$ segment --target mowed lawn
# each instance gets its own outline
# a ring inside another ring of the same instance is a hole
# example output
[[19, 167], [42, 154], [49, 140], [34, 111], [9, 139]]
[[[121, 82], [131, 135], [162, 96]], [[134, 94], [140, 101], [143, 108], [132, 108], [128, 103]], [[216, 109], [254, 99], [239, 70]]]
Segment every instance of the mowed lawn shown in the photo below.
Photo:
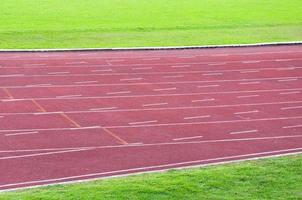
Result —
[[91, 47], [130, 47], [153, 46], [200, 45], [269, 42], [302, 40], [302, 5], [301, 0], [183, 0], [63, 0], [1, 0], [0, 7], [0, 48], [68, 48]]
[[23, 190], [15, 192], [0, 193], [0, 200], [101, 200], [105, 199], [116, 200], [146, 200], [201, 200], [205, 199], [210, 200], [267, 200], [298, 200], [302, 199], [302, 155], [293, 156], [252, 161], [197, 169], [183, 170], [173, 170], [166, 173], [157, 173], [141, 175], [137, 175], [123, 178], [116, 178], [96, 181], [78, 184], [50, 186], [38, 189]]

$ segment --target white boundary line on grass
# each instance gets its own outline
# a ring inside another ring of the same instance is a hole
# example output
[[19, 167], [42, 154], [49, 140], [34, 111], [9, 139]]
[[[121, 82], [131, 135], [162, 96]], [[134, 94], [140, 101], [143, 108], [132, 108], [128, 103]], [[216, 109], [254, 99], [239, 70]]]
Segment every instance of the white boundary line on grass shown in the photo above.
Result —
[[[174, 167], [166, 169], [154, 170], [138, 172], [131, 172], [126, 174], [116, 175], [105, 177], [91, 178], [81, 180], [69, 181], [54, 183], [46, 184], [31, 186], [27, 186], [18, 188], [10, 189], [0, 190], [0, 193], [3, 193], [13, 191], [17, 191], [27, 189], [41, 188], [49, 186], [58, 185], [63, 185], [79, 183], [83, 183], [100, 180], [115, 178], [134, 176], [134, 175], [149, 174], [157, 172], [160, 173], [167, 172], [171, 170], [178, 170], [189, 169], [204, 168], [204, 167], [220, 165], [225, 164], [238, 163], [246, 161], [258, 160], [268, 158], [272, 158], [288, 156], [293, 155], [298, 155], [302, 154], [302, 151], [286, 153], [281, 153], [282, 152], [291, 151], [291, 149], [280, 150], [281, 154], [272, 155], [255, 157], [253, 158], [240, 159], [236, 160], [224, 161], [213, 163], [195, 165], [180, 167]], [[258, 153], [261, 154], [270, 154], [270, 152], [261, 152], [263, 153]], [[238, 155], [242, 157], [246, 157], [249, 155]]]
[[128, 47], [106, 48], [73, 48], [51, 49], [0, 49], [0, 52], [58, 52], [79, 51], [126, 51], [147, 50], [169, 50], [190, 49], [197, 49], [218, 48], [226, 48], [247, 47], [252, 47], [271, 46], [302, 45], [302, 41], [291, 41], [287, 42], [272, 42], [262, 43], [240, 44], [234, 44], [218, 45], [214, 45], [192, 46], [178, 46], [156, 47]]

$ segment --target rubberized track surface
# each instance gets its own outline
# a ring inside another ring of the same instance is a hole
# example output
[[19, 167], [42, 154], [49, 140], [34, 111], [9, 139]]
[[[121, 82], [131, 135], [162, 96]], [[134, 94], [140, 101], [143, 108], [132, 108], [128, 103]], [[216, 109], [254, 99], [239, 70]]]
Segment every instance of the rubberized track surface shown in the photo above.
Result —
[[302, 152], [302, 46], [290, 46], [210, 49], [154, 51], [92, 52], [54, 53], [0, 53], [0, 190], [88, 179], [181, 167], [200, 165], [292, 153]]

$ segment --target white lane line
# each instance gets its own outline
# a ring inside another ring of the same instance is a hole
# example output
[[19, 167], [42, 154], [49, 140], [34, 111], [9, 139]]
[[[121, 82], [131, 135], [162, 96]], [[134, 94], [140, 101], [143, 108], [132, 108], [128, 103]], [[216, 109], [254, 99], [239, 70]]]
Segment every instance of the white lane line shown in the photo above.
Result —
[[39, 131], [34, 131], [32, 132], [25, 132], [17, 133], [5, 134], [5, 136], [15, 136], [24, 135], [33, 134], [37, 134], [38, 132]]
[[141, 105], [144, 107], [155, 106], [167, 105], [169, 103], [153, 103], [151, 104], [145, 104]]
[[252, 110], [250, 111], [239, 112], [233, 113], [237, 115], [244, 114], [257, 113], [260, 111], [256, 110]]
[[31, 129], [16, 129], [0, 130], [0, 133], [11, 132], [24, 132], [41, 131], [60, 131], [77, 130], [82, 130], [95, 129], [99, 129], [102, 127], [100, 126], [91, 126], [87, 127], [81, 127], [77, 128], [79, 127], [71, 128], [47, 128]]
[[84, 81], [80, 82], [75, 82], [75, 84], [85, 84], [98, 83], [98, 81]]
[[209, 56], [217, 57], [221, 57], [222, 55], [222, 57], [231, 55], [229, 54], [212, 54]]
[[246, 131], [242, 131], [230, 132], [230, 134], [236, 134], [249, 133], [254, 133], [259, 131], [257, 130], [248, 130]]
[[202, 88], [215, 87], [219, 87], [221, 85], [199, 85], [201, 86], [197, 86], [197, 88]]
[[212, 76], [223, 75], [223, 73], [208, 73], [204, 74], [201, 75], [205, 76]]
[[150, 120], [152, 121], [148, 121], [136, 122], [130, 122], [129, 125], [137, 125], [146, 124], [159, 122], [156, 120]]
[[192, 66], [190, 65], [173, 65], [175, 66], [171, 66], [171, 68], [187, 68]]
[[63, 72], [50, 72], [46, 74], [52, 75], [56, 75], [65, 74], [69, 74], [71, 72], [65, 72], [67, 71]]
[[130, 91], [119, 91], [117, 92], [110, 92], [105, 94], [110, 95], [123, 94], [128, 94], [132, 92]]
[[122, 62], [126, 60], [124, 59], [114, 59], [110, 60], [107, 60], [107, 62]]
[[153, 67], [134, 67], [136, 68], [132, 68], [132, 70], [146, 70], [153, 69]]
[[287, 129], [294, 128], [298, 128], [302, 127], [302, 124], [299, 124], [299, 125], [285, 126], [281, 128]]
[[280, 69], [276, 68], [277, 71], [283, 71], [294, 70], [298, 68], [296, 67], [286, 67], [288, 68], [285, 67], [283, 68], [278, 68]]
[[210, 99], [201, 99], [193, 100], [190, 102], [194, 103], [197, 102], [202, 102], [213, 101], [216, 99], [212, 98], [208, 98]]
[[205, 115], [203, 116], [194, 116], [188, 117], [184, 117], [184, 120], [196, 119], [207, 118], [212, 117], [209, 115]]
[[149, 61], [158, 60], [162, 59], [159, 57], [155, 57], [153, 58], [145, 58], [139, 59], [143, 61]]
[[73, 62], [65, 62], [65, 64], [87, 64], [89, 62], [81, 61], [77, 61]]
[[302, 107], [302, 106], [295, 106], [291, 107], [282, 107], [281, 110], [285, 110], [294, 109], [301, 109]]
[[50, 86], [53, 84], [34, 84], [32, 85], [25, 85], [25, 87], [41, 87], [46, 86]]
[[18, 77], [25, 76], [25, 74], [11, 74], [7, 75], [1, 75], [0, 77], [6, 78], [13, 77]]
[[298, 91], [294, 91], [292, 92], [288, 92], [278, 93], [281, 95], [285, 95], [296, 94], [300, 94], [302, 92]]
[[239, 83], [239, 85], [243, 85], [256, 84], [260, 84], [261, 82], [256, 81], [254, 82], [243, 82]]
[[[296, 148], [292, 149], [284, 149], [280, 150], [268, 151], [258, 153], [254, 153], [235, 155], [213, 158], [205, 159], [174, 163], [170, 163], [166, 164], [149, 166], [145, 167], [134, 168], [112, 171], [103, 172], [86, 174], [74, 176], [68, 176], [60, 178], [46, 179], [40, 180], [36, 180], [24, 182], [19, 182], [10, 184], [0, 185], [0, 188], [14, 187], [19, 186], [24, 186], [32, 184], [49, 185], [53, 185], [59, 182], [67, 183], [80, 182], [79, 178], [80, 179], [97, 180], [96, 176], [97, 177], [108, 175], [108, 176], [121, 173], [125, 174], [142, 173], [141, 171], [147, 171], [151, 172], [160, 171], [167, 171], [167, 169], [189, 168], [193, 165], [208, 166], [214, 163], [219, 164], [226, 163], [230, 163], [235, 161], [253, 160], [258, 159], [264, 157], [276, 157], [280, 155], [293, 155], [299, 153], [302, 149], [302, 148]], [[71, 151], [59, 151], [61, 152], [46, 153], [24, 156], [27, 157], [42, 156], [44, 155], [66, 153], [71, 152]], [[197, 143], [201, 143], [202, 141], [197, 142], [175, 142], [175, 144], [167, 143], [166, 145], [184, 144]], [[90, 148], [82, 149], [77, 149], [72, 151], [85, 151], [94, 150]], [[15, 157], [7, 157], [3, 159], [17, 158]], [[124, 145], [125, 148], [131, 146]], [[165, 144], [161, 144], [157, 146], [164, 145]], [[230, 161], [224, 161], [228, 159]], [[168, 168], [164, 170], [163, 168]]]
[[91, 72], [111, 72], [114, 70], [110, 69], [99, 69], [95, 70], [91, 70]]
[[67, 98], [76, 97], [80, 97], [83, 95], [78, 94], [80, 95], [68, 95], [60, 96], [56, 96], [56, 98]]
[[274, 61], [281, 62], [285, 62], [294, 60], [296, 59], [277, 59]]
[[247, 95], [245, 96], [237, 96], [237, 98], [246, 98], [257, 97], [261, 95]]
[[242, 63], [247, 64], [258, 63], [262, 62], [260, 61], [254, 60], [256, 61], [250, 60], [252, 61], [242, 61]]
[[65, 112], [61, 111], [56, 111], [54, 112], [43, 112], [33, 113], [33, 115], [46, 115], [57, 114], [61, 114]]
[[127, 78], [123, 79], [120, 79], [120, 81], [134, 81], [143, 80], [143, 78]]
[[163, 78], [181, 78], [185, 76], [183, 75], [172, 75], [168, 76], [163, 76]]
[[291, 81], [295, 81], [299, 80], [295, 78], [293, 79], [286, 79], [278, 80], [278, 82], [287, 82]]
[[106, 110], [110, 110], [117, 109], [117, 107], [104, 107], [102, 108], [92, 108], [88, 110], [93, 111], [97, 111]]
[[194, 136], [190, 137], [185, 137], [172, 139], [175, 141], [187, 140], [194, 139], [199, 139], [204, 137], [202, 136]]
[[208, 63], [209, 66], [224, 65], [228, 64], [227, 63], [223, 62], [220, 63]]
[[45, 66], [47, 64], [43, 63], [39, 63], [41, 64], [24, 64], [24, 66]]
[[153, 89], [153, 91], [166, 91], [175, 90], [178, 88], [174, 87], [172, 88], [163, 88]]
[[261, 71], [258, 70], [242, 70], [244, 71], [240, 71], [240, 73], [257, 73]]

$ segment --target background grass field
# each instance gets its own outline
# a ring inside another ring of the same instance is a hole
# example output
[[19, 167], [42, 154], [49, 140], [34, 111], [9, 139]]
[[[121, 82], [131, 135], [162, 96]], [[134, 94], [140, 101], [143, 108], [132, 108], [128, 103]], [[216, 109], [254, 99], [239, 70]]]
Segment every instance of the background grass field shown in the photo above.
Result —
[[220, 44], [268, 42], [302, 40], [302, 4], [300, 0], [181, 0], [52, 0], [1, 0], [0, 7], [0, 48], [67, 48], [90, 47], [125, 47], [193, 45]]
[[126, 178], [117, 178], [72, 185], [60, 185], [22, 191], [5, 193], [0, 194], [0, 200], [101, 200], [105, 199], [116, 200], [146, 200], [204, 200], [259, 200], [298, 200], [302, 199], [302, 155], [245, 162], [244, 163], [224, 165], [199, 169], [183, 170], [173, 170], [166, 173], [159, 173], [133, 176]]

